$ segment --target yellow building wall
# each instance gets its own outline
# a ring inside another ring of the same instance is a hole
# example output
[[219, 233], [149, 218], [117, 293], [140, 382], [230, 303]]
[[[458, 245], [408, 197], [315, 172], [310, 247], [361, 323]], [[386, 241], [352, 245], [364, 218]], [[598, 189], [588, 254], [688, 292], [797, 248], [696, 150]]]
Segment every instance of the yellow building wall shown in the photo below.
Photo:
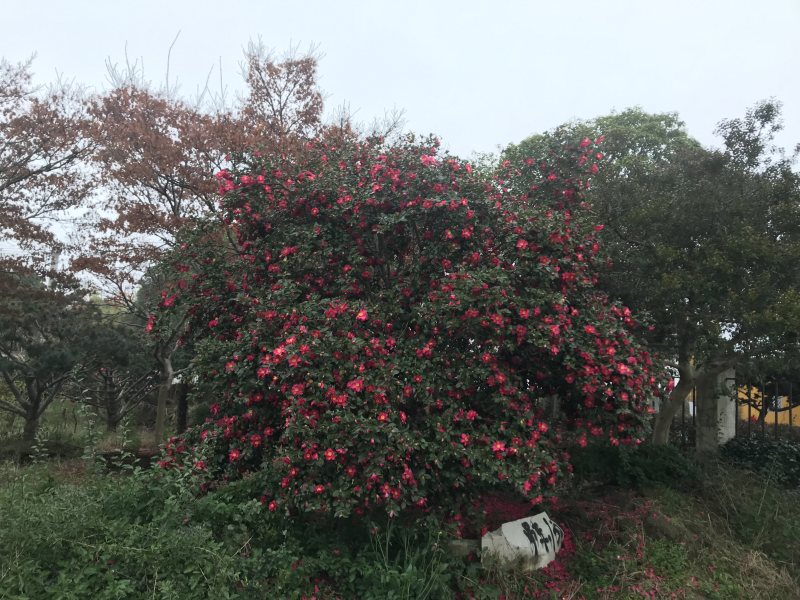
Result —
[[[754, 406], [749, 408], [746, 402], [748, 399], [752, 399], [756, 405], [760, 405], [762, 401], [762, 395], [760, 390], [754, 387], [750, 388], [743, 386], [738, 388], [739, 408], [739, 420], [757, 419], [759, 412]], [[766, 424], [775, 424], [776, 420], [778, 424], [789, 425], [800, 427], [800, 406], [796, 406], [790, 410], [785, 410], [776, 412], [771, 410], [766, 415]], [[788, 396], [779, 396], [777, 400], [779, 408], [786, 407], [790, 404]]]

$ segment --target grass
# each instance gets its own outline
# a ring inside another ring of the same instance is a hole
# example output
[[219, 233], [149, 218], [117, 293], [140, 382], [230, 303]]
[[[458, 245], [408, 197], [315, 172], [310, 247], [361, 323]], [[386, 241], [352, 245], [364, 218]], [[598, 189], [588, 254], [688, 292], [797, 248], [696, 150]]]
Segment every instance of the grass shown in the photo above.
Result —
[[[688, 477], [678, 476], [681, 471], [675, 467], [671, 476], [665, 476], [665, 465], [673, 451], [647, 449], [636, 458], [613, 459], [612, 454], [594, 450], [590, 458], [596, 463], [583, 468], [574, 487], [549, 514], [567, 530], [567, 539], [556, 563], [534, 574], [505, 570], [493, 565], [474, 574], [478, 589], [494, 589], [495, 597], [516, 598], [538, 597], [543, 598], [627, 599], [640, 598], [753, 599], [800, 598], [800, 505], [797, 491], [782, 488], [766, 477], [720, 462], [692, 465]], [[671, 458], [674, 466], [687, 460], [676, 454]]]
[[637, 490], [613, 488], [566, 499], [560, 518], [571, 527], [576, 536], [576, 553], [569, 567], [571, 576], [581, 584], [581, 598], [682, 598], [757, 599], [800, 598], [800, 505], [797, 492], [779, 488], [767, 479], [722, 462], [713, 462], [699, 467], [699, 482], [689, 488], [660, 485]]
[[110, 456], [123, 449], [141, 457], [150, 457], [158, 453], [159, 449], [154, 433], [151, 429], [140, 427], [133, 427], [125, 421], [119, 425], [117, 431], [108, 431], [102, 419], [90, 408], [68, 400], [62, 399], [55, 402], [42, 417], [37, 435], [37, 442], [33, 444], [22, 441], [21, 436], [24, 423], [21, 418], [0, 413], [0, 461], [25, 459], [37, 452], [32, 451], [32, 446], [39, 446], [37, 453], [57, 459], [67, 459], [79, 457], [89, 445], [96, 454]]

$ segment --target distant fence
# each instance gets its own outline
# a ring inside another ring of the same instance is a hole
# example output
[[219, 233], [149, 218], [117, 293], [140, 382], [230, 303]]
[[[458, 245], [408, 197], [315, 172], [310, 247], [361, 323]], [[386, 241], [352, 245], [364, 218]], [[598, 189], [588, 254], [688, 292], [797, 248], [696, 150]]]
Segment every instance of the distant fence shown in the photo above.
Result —
[[[736, 403], [735, 436], [750, 436], [754, 435], [800, 440], [800, 385], [787, 381], [773, 381], [743, 382], [730, 379], [731, 388], [735, 393], [731, 400]], [[671, 436], [673, 442], [686, 446], [694, 445], [696, 413], [695, 409], [696, 389], [693, 389], [684, 403], [673, 424]]]

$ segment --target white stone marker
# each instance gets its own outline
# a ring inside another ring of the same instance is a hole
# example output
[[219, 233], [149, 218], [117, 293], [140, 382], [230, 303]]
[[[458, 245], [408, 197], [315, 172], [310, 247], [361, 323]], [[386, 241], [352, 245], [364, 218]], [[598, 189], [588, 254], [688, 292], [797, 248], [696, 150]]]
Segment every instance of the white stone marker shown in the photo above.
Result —
[[564, 536], [563, 530], [556, 524], [544, 512], [533, 516], [502, 524], [500, 528], [483, 536], [481, 540], [481, 552], [482, 560], [489, 555], [495, 556], [502, 562], [513, 562], [520, 561], [526, 570], [532, 570], [544, 567], [552, 561], [561, 547]]

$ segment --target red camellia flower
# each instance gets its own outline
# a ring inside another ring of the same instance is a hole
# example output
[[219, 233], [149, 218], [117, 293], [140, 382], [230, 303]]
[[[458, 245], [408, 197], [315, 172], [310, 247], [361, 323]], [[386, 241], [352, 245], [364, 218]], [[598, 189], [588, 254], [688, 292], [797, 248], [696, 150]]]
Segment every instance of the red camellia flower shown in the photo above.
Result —
[[362, 310], [359, 310], [356, 316], [356, 320], [360, 321], [362, 322], [367, 320], [368, 318], [368, 314], [366, 310], [364, 309], [360, 309]]
[[359, 392], [363, 391], [364, 387], [364, 379], [355, 379], [348, 382], [347, 384], [347, 388], [355, 392]]
[[228, 453], [229, 460], [230, 462], [234, 462], [240, 459], [241, 454], [239, 450], [234, 448]]
[[617, 372], [623, 375], [628, 375], [632, 374], [632, 369], [626, 365], [621, 363], [620, 363], [616, 365], [616, 368]]

